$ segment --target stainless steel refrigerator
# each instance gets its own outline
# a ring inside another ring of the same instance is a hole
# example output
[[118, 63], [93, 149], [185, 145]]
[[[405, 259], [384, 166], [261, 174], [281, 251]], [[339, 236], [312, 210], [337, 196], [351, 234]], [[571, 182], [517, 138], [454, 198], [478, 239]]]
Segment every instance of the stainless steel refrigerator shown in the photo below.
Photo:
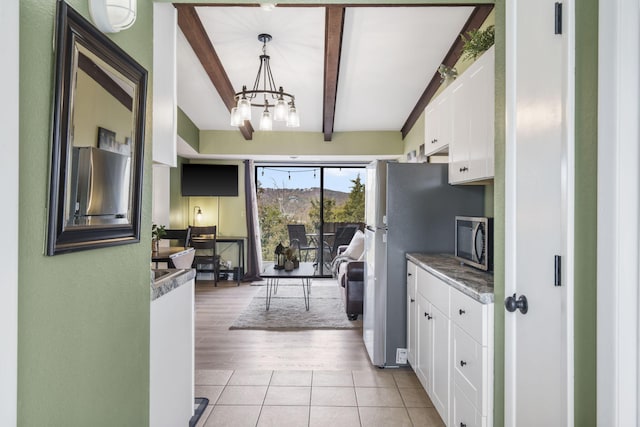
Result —
[[447, 164], [417, 164], [377, 161], [368, 165], [365, 195], [365, 277], [363, 323], [363, 338], [372, 364], [383, 367], [396, 366], [396, 353], [398, 348], [406, 348], [406, 252], [441, 253], [454, 253], [454, 221], [456, 215], [484, 216], [484, 188], [480, 186], [453, 186], [448, 184]]
[[130, 209], [129, 188], [131, 177], [131, 158], [132, 157], [94, 147], [74, 147], [73, 152], [70, 186], [69, 211], [69, 220], [72, 225], [99, 223], [117, 224], [127, 222]]

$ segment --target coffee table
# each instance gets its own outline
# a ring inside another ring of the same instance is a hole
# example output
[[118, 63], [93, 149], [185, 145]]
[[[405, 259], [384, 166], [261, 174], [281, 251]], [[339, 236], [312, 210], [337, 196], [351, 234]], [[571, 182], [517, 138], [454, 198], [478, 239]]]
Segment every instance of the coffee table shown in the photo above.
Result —
[[265, 279], [267, 283], [266, 308], [267, 312], [269, 310], [272, 294], [276, 294], [278, 289], [279, 279], [301, 279], [304, 300], [306, 310], [309, 310], [311, 286], [311, 279], [316, 276], [316, 268], [313, 262], [301, 262], [298, 268], [291, 271], [280, 270], [274, 269], [272, 265], [269, 265], [261, 272], [260, 276]]

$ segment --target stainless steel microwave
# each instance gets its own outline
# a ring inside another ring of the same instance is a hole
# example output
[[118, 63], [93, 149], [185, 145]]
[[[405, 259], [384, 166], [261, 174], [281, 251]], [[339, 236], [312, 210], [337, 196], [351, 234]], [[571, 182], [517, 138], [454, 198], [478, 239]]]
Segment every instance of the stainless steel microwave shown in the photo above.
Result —
[[493, 218], [456, 216], [455, 221], [455, 257], [459, 260], [464, 263], [482, 270], [489, 271], [493, 270]]

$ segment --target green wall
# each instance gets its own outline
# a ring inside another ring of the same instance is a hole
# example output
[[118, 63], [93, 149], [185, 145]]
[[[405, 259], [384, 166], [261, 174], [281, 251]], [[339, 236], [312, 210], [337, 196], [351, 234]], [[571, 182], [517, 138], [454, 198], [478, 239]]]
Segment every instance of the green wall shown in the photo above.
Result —
[[[151, 197], [150, 134], [147, 135], [142, 211], [142, 243], [48, 257], [43, 255], [46, 230], [51, 111], [54, 53], [52, 48], [56, 0], [20, 0], [20, 192], [18, 330], [18, 426], [148, 426], [149, 380], [149, 260]], [[150, 71], [152, 63], [152, 2], [138, 1], [138, 20], [132, 28], [111, 38]], [[87, 0], [69, 0], [70, 4], [86, 17], [88, 13]], [[151, 114], [149, 109], [146, 128], [150, 130]]]
[[575, 264], [574, 301], [575, 305], [574, 324], [574, 359], [575, 379], [574, 383], [575, 403], [574, 417], [576, 426], [596, 426], [596, 384], [597, 345], [596, 304], [597, 283], [596, 279], [597, 249], [596, 232], [597, 222], [597, 134], [598, 24], [598, 0], [585, 0], [576, 3], [576, 38], [579, 42], [576, 48], [575, 66], [576, 70], [575, 135], [575, 164], [576, 168], [575, 183]]
[[399, 131], [389, 131], [337, 132], [333, 133], [332, 141], [325, 141], [322, 132], [274, 132], [254, 131], [252, 140], [246, 141], [238, 131], [200, 131], [200, 153], [205, 154], [228, 155], [244, 155], [248, 156], [261, 155], [307, 155], [320, 156], [351, 155], [357, 158], [363, 154], [392, 157], [396, 158], [402, 156], [404, 144]]
[[198, 152], [200, 151], [199, 134], [200, 131], [190, 118], [186, 114], [181, 108], [177, 108], [177, 132], [180, 137], [191, 146], [194, 150]]

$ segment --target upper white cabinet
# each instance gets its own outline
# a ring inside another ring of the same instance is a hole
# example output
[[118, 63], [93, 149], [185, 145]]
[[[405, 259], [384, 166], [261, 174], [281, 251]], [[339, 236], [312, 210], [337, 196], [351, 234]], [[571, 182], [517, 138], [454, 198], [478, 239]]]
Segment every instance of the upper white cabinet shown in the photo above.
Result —
[[453, 136], [449, 148], [449, 180], [450, 184], [465, 183], [480, 180], [491, 179], [494, 175], [494, 76], [495, 48], [493, 47], [487, 51], [458, 78], [451, 86], [451, 99], [454, 116]]
[[432, 102], [428, 105], [425, 111], [425, 154], [430, 155], [441, 151], [450, 144], [452, 137], [453, 119], [452, 108], [452, 104], [450, 100], [450, 92], [445, 90]]
[[449, 157], [449, 180], [450, 184], [466, 183], [494, 178], [494, 102], [495, 48], [491, 47], [460, 76], [431, 101], [425, 110], [425, 155], [432, 155], [448, 147]]

